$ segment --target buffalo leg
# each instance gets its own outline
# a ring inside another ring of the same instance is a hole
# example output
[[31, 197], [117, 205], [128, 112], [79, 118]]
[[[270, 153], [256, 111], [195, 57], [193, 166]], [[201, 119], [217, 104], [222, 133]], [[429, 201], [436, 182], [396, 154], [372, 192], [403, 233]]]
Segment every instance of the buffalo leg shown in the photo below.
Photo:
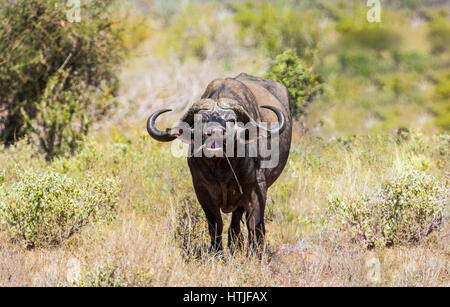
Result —
[[211, 239], [210, 252], [215, 253], [221, 253], [223, 249], [222, 241], [223, 223], [221, 214], [218, 206], [214, 205], [214, 201], [209, 195], [208, 190], [203, 187], [204, 186], [196, 185], [194, 180], [194, 186], [197, 197], [204, 212], [208, 223], [208, 228]]
[[218, 253], [222, 252], [223, 248], [222, 241], [223, 223], [221, 215], [219, 209], [215, 210], [207, 207], [203, 207], [208, 223], [208, 228], [211, 239], [210, 251], [214, 253]]
[[242, 217], [243, 214], [245, 210], [243, 207], [238, 207], [232, 214], [232, 216], [230, 226], [228, 232], [228, 246], [232, 254], [235, 248], [240, 249], [242, 249], [243, 241], [242, 232], [241, 234], [240, 224]]
[[249, 247], [251, 252], [256, 252], [260, 254], [264, 251], [265, 237], [265, 228], [264, 224], [263, 215], [258, 207], [254, 211], [247, 215], [247, 221], [248, 235]]
[[265, 235], [264, 214], [266, 198], [266, 194], [265, 183], [259, 183], [252, 192], [251, 196], [250, 207], [247, 211], [247, 222], [249, 245], [250, 248], [255, 251], [261, 256], [265, 248]]

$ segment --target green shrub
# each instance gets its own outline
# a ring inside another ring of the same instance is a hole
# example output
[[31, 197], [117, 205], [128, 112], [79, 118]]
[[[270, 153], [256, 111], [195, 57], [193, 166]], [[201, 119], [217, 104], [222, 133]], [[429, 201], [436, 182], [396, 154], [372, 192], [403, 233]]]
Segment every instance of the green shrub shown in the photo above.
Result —
[[450, 23], [447, 18], [437, 18], [429, 23], [427, 37], [431, 44], [431, 52], [434, 54], [439, 54], [444, 53], [449, 51], [450, 49], [448, 42], [450, 41]]
[[136, 49], [145, 41], [153, 37], [156, 33], [157, 26], [155, 22], [147, 16], [142, 15], [140, 12], [133, 12], [133, 14], [128, 15], [122, 18], [122, 23], [123, 31], [120, 32], [121, 39], [126, 49], [132, 51]]
[[94, 270], [86, 273], [79, 277], [79, 279], [73, 282], [73, 286], [80, 287], [126, 287], [127, 285], [124, 274], [118, 267], [113, 264], [109, 262], [103, 265], [97, 265]]
[[417, 88], [417, 84], [420, 77], [414, 74], [404, 73], [391, 73], [393, 74], [388, 74], [380, 76], [375, 79], [378, 84], [385, 93], [389, 93], [390, 92], [394, 93], [395, 97], [399, 97], [401, 95], [412, 95], [416, 94]]
[[439, 103], [432, 106], [432, 112], [437, 115], [434, 121], [435, 125], [444, 131], [450, 132], [450, 104], [448, 103]]
[[[120, 24], [113, 20], [114, 0], [102, 1], [82, 1], [81, 22], [68, 22], [67, 17], [69, 7], [57, 0], [21, 0], [17, 1], [7, 0], [0, 7], [0, 91], [1, 95], [0, 106], [0, 141], [10, 144], [29, 133], [36, 133], [40, 143], [50, 159], [55, 155], [66, 150], [71, 151], [79, 140], [79, 134], [86, 134], [89, 123], [99, 120], [115, 105], [110, 96], [117, 90], [118, 80], [114, 67], [120, 60], [123, 50]], [[63, 131], [54, 132], [58, 129]]]
[[87, 102], [82, 100], [83, 91], [79, 86], [75, 85], [68, 91], [64, 91], [64, 83], [70, 73], [67, 71], [60, 71], [50, 78], [42, 96], [36, 107], [37, 112], [35, 118], [30, 118], [27, 113], [23, 113], [24, 122], [30, 127], [30, 130], [38, 141], [40, 146], [44, 151], [48, 160], [52, 160], [56, 156], [66, 153], [73, 154], [83, 140], [89, 129], [90, 122], [88, 120], [87, 107], [82, 104]]
[[431, 111], [433, 112], [436, 117], [434, 122], [436, 126], [440, 128], [444, 131], [450, 131], [450, 106], [449, 102], [450, 98], [450, 73], [448, 73], [443, 76], [437, 79], [437, 84], [434, 88], [434, 96], [433, 103], [431, 107]]
[[401, 70], [405, 71], [409, 71], [421, 73], [425, 72], [428, 67], [429, 67], [430, 61], [429, 57], [427, 55], [420, 53], [416, 51], [407, 51], [403, 52], [397, 51], [392, 52], [392, 56], [395, 62]]
[[216, 11], [212, 5], [205, 5], [187, 4], [184, 8], [182, 12], [174, 17], [171, 24], [167, 29], [161, 47], [166, 55], [170, 51], [175, 51], [183, 61], [189, 57], [195, 57], [203, 60], [207, 57], [208, 53], [218, 45], [225, 43], [219, 41], [219, 34], [224, 21], [220, 21]]
[[270, 56], [274, 56], [289, 48], [293, 49], [297, 54], [305, 60], [313, 61], [323, 34], [317, 22], [317, 17], [310, 11], [305, 11], [285, 1], [245, 1], [243, 2], [238, 2], [234, 6], [235, 13], [234, 20], [239, 27], [239, 34], [242, 41], [253, 46], [262, 47], [265, 52]]
[[368, 23], [366, 17], [367, 8], [361, 5], [358, 5], [349, 12], [342, 13], [338, 21], [335, 25], [336, 30], [341, 35], [338, 39], [338, 47], [345, 52], [349, 50], [349, 48], [361, 50], [371, 51], [379, 55], [384, 51], [393, 51], [398, 49], [401, 44], [402, 38], [394, 29], [389, 26], [391, 19], [396, 18], [395, 16], [390, 16], [385, 14], [385, 19], [389, 20], [389, 22], [375, 23]]
[[304, 64], [297, 56], [292, 49], [288, 49], [283, 53], [277, 56], [272, 62], [268, 72], [265, 77], [272, 80], [282, 83], [288, 90], [290, 98], [290, 109], [293, 116], [298, 116], [305, 113], [306, 109], [312, 101], [315, 96], [320, 93], [322, 88], [321, 85], [322, 82], [319, 76], [312, 72], [310, 68], [306, 68]]
[[21, 180], [9, 187], [0, 187], [0, 216], [2, 224], [6, 229], [13, 241], [23, 243], [27, 248], [53, 246], [58, 245], [74, 234], [80, 231], [82, 227], [92, 222], [103, 220], [109, 220], [113, 218], [118, 192], [118, 181], [114, 179], [88, 180], [83, 185], [64, 175], [52, 172], [42, 173], [29, 172], [22, 175]]
[[399, 243], [405, 244], [418, 242], [433, 231], [439, 229], [443, 215], [443, 209], [448, 203], [445, 187], [437, 182], [434, 178], [418, 171], [411, 171], [390, 182], [383, 184], [380, 190], [370, 197], [364, 197], [358, 200], [344, 200], [336, 198], [329, 202], [329, 212], [334, 223], [342, 230], [351, 232], [355, 239], [360, 239], [368, 248], [389, 246]]
[[83, 174], [88, 171], [94, 171], [101, 163], [103, 161], [107, 160], [106, 154], [99, 149], [99, 145], [92, 137], [88, 137], [84, 143], [82, 149], [75, 155], [69, 158], [59, 157], [54, 160], [52, 164], [52, 169], [60, 173], [68, 174], [79, 173]]
[[82, 287], [128, 287], [132, 286], [145, 287], [152, 286], [153, 271], [145, 271], [132, 264], [120, 265], [109, 260], [104, 263], [97, 264], [95, 267], [80, 275], [77, 279], [72, 282], [69, 286]]
[[352, 75], [357, 75], [362, 76], [368, 78], [376, 74], [386, 71], [389, 67], [389, 63], [380, 59], [369, 53], [359, 52], [354, 53], [346, 53], [339, 55], [338, 60], [342, 71]]
[[447, 101], [450, 100], [450, 73], [447, 73], [446, 75], [440, 78], [439, 82], [435, 88], [434, 87], [435, 95], [436, 95], [438, 99], [447, 100]]
[[396, 50], [400, 46], [401, 40], [401, 36], [389, 29], [381, 27], [374, 27], [365, 27], [353, 29], [349, 29], [341, 34], [343, 35], [342, 39], [347, 46], [354, 46], [358, 48], [372, 50], [379, 54], [383, 51], [390, 50]]

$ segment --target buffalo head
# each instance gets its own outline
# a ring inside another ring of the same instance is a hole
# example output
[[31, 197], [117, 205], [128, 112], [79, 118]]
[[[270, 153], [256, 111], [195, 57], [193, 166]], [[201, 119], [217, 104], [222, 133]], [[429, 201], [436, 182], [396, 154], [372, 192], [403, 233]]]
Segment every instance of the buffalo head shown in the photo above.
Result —
[[[286, 118], [282, 111], [273, 106], [266, 105], [260, 107], [271, 110], [276, 114], [278, 122], [278, 126], [273, 128], [268, 128], [251, 117], [247, 111], [234, 100], [227, 98], [222, 98], [217, 101], [210, 99], [202, 99], [193, 105], [182, 117], [179, 123], [174, 127], [168, 128], [164, 131], [157, 129], [155, 125], [156, 119], [162, 114], [171, 111], [171, 109], [165, 109], [157, 111], [148, 118], [147, 125], [147, 130], [151, 137], [160, 142], [169, 142], [179, 138], [184, 141], [194, 144], [210, 152], [224, 152], [228, 140], [250, 143], [261, 137], [269, 137], [274, 134], [279, 134], [286, 128]], [[194, 142], [194, 138], [198, 138], [201, 142]]]

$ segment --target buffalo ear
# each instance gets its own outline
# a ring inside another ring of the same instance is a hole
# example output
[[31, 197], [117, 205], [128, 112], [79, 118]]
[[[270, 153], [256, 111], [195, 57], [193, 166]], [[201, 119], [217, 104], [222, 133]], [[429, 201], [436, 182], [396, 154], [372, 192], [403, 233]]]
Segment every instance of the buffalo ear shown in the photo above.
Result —
[[176, 137], [183, 142], [189, 144], [189, 143], [193, 144], [194, 141], [192, 137], [192, 131], [190, 128], [182, 127], [176, 127], [172, 128], [167, 128], [166, 131], [169, 135]]
[[182, 135], [182, 129], [176, 128], [167, 128], [166, 131], [169, 135], [174, 136], [176, 136], [177, 137]]

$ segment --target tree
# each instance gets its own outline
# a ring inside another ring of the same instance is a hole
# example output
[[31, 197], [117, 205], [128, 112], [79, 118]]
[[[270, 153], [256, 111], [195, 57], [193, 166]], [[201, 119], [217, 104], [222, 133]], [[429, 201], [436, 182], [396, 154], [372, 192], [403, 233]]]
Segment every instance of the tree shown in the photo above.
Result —
[[14, 143], [17, 139], [30, 134], [42, 144], [47, 143], [43, 148], [50, 160], [64, 147], [74, 150], [80, 135], [86, 134], [90, 123], [104, 117], [115, 103], [111, 98], [117, 89], [118, 81], [115, 68], [123, 53], [123, 45], [120, 37], [121, 25], [114, 18], [115, 1], [84, 1], [80, 9], [81, 14], [79, 22], [70, 22], [68, 12], [71, 8], [61, 1], [57, 0], [6, 0], [0, 8], [0, 141], [8, 145]]

